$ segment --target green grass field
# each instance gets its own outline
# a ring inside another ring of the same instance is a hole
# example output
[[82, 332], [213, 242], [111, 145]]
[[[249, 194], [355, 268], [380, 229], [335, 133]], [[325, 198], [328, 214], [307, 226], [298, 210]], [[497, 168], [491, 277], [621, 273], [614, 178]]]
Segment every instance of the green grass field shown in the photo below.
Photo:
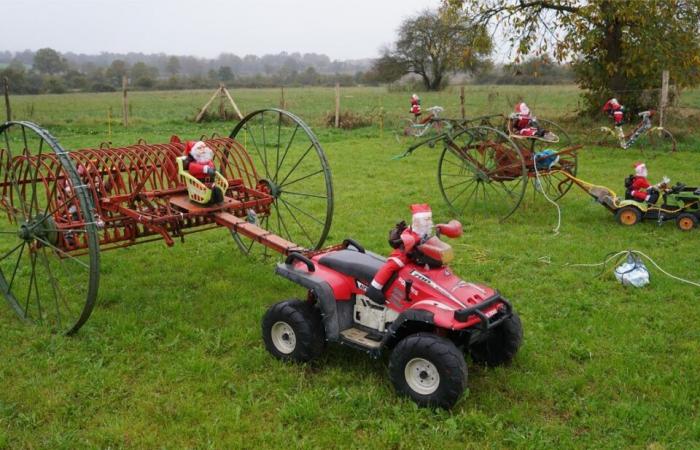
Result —
[[[700, 231], [680, 232], [671, 221], [661, 226], [651, 222], [623, 229], [608, 212], [575, 187], [561, 200], [562, 224], [560, 235], [551, 233], [557, 219], [555, 208], [530, 188], [520, 209], [506, 222], [468, 211], [461, 217], [466, 233], [453, 243], [457, 256], [452, 269], [466, 279], [492, 284], [511, 300], [524, 321], [525, 343], [511, 366], [492, 370], [469, 364], [469, 389], [451, 412], [418, 409], [411, 401], [396, 396], [386, 374], [386, 361], [333, 345], [321, 359], [309, 365], [281, 364], [266, 352], [260, 334], [260, 320], [270, 303], [304, 295], [302, 289], [274, 275], [274, 258], [264, 261], [241, 256], [226, 229], [195, 235], [169, 249], [160, 242], [102, 253], [99, 302], [88, 323], [72, 338], [54, 335], [39, 327], [23, 325], [9, 308], [0, 308], [0, 448], [283, 448], [683, 448], [700, 448], [700, 289], [669, 279], [651, 267], [651, 284], [641, 290], [620, 286], [609, 270], [600, 277], [598, 268], [573, 268], [573, 264], [601, 262], [608, 253], [628, 249], [642, 250], [673, 275], [700, 282]], [[438, 190], [436, 172], [440, 148], [422, 148], [409, 158], [392, 160], [398, 149], [391, 127], [408, 114], [408, 95], [368, 87], [342, 90], [342, 108], [378, 117], [381, 107], [386, 111], [385, 128], [376, 125], [347, 132], [324, 127], [323, 116], [334, 108], [333, 89], [286, 89], [287, 107], [310, 123], [325, 149], [334, 176], [335, 214], [328, 244], [352, 237], [379, 253], [389, 253], [386, 234], [397, 220], [410, 217], [409, 203], [430, 202], [437, 222], [452, 217]], [[48, 129], [67, 148], [96, 147], [104, 141], [127, 146], [142, 137], [151, 143], [165, 142], [174, 133], [190, 139], [214, 132], [227, 135], [234, 124], [219, 122], [197, 124], [187, 121], [212, 93], [206, 91], [130, 93], [132, 121], [127, 131], [114, 118], [109, 135], [108, 111], [119, 118], [121, 94], [21, 96], [13, 98], [14, 119], [35, 121]], [[664, 175], [692, 186], [700, 186], [700, 139], [697, 134], [699, 90], [684, 93], [680, 105], [684, 111], [668, 125], [680, 138], [676, 155], [586, 146], [579, 154], [579, 177], [619, 191], [635, 160], [646, 159], [652, 183]], [[562, 122], [578, 142], [587, 138], [591, 124], [575, 120], [579, 92], [573, 87], [468, 87], [467, 115], [509, 111], [520, 91], [538, 116]], [[244, 112], [279, 104], [279, 90], [238, 90], [231, 92]], [[424, 108], [440, 103], [451, 117], [459, 114], [458, 88], [438, 94], [422, 94]]]

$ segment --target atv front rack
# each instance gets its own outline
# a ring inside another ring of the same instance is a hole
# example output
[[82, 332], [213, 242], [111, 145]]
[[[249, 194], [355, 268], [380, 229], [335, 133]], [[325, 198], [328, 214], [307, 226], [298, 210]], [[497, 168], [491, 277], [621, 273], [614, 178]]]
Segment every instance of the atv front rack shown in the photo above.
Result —
[[[513, 309], [511, 303], [500, 295], [497, 291], [495, 294], [477, 305], [471, 307], [458, 310], [454, 312], [454, 319], [460, 322], [468, 322], [472, 316], [478, 316], [479, 320], [479, 328], [483, 331], [487, 331], [497, 326], [506, 319], [511, 316]], [[495, 316], [499, 312], [503, 313], [499, 318], [491, 322], [490, 319], [483, 311], [497, 302], [501, 302], [503, 306], [497, 310], [498, 312], [494, 314]]]

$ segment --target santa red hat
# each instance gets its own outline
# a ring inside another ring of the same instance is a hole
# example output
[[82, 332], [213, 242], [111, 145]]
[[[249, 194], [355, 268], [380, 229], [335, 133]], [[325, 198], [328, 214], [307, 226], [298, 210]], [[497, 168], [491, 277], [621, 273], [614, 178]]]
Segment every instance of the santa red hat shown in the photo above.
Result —
[[427, 204], [413, 204], [410, 206], [413, 218], [432, 217], [432, 212], [430, 206]]
[[644, 176], [643, 174], [646, 169], [646, 166], [644, 162], [634, 162], [633, 166], [635, 170], [635, 174], [638, 176]]
[[515, 105], [515, 111], [517, 114], [526, 115], [530, 114], [530, 111], [528, 106], [524, 102], [520, 102]]
[[203, 146], [206, 147], [207, 145], [202, 141], [187, 141], [185, 145], [185, 155], [189, 155], [192, 150], [196, 147], [198, 148]]

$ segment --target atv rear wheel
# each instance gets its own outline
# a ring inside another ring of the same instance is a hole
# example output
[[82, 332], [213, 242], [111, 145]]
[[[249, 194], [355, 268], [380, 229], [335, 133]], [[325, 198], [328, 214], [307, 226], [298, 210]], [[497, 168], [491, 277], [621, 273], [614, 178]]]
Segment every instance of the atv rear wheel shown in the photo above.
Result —
[[642, 217], [642, 213], [637, 207], [633, 206], [625, 206], [617, 211], [615, 215], [617, 220], [621, 225], [630, 226], [634, 225], [641, 221]]
[[698, 220], [696, 216], [690, 213], [682, 213], [677, 216], [676, 220], [676, 224], [679, 229], [685, 231], [690, 231], [698, 225]]
[[409, 336], [400, 341], [391, 354], [389, 365], [389, 376], [398, 394], [408, 396], [421, 407], [441, 407], [447, 409], [451, 408], [459, 399], [466, 388], [467, 376], [467, 366], [463, 354], [452, 341], [429, 333], [418, 333]]
[[523, 336], [523, 330], [521, 321], [519, 317], [516, 313], [512, 313], [512, 315], [491, 331], [490, 335], [486, 340], [476, 343], [470, 347], [470, 352], [472, 359], [475, 363], [482, 364], [493, 367], [510, 363], [516, 354], [522, 342]]
[[267, 311], [262, 322], [262, 333], [266, 349], [278, 359], [286, 361], [307, 362], [319, 356], [323, 352], [325, 345], [325, 335], [320, 312], [312, 304], [298, 300], [288, 300], [272, 305]]

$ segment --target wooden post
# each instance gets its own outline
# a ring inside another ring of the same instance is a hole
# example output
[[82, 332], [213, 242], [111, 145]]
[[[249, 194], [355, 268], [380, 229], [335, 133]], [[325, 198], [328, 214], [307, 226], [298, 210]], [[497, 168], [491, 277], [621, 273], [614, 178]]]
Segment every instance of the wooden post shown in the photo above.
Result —
[[281, 86], [281, 94], [280, 107], [282, 110], [286, 110], [287, 108], [286, 100], [285, 95], [285, 91], [284, 86]]
[[338, 82], [336, 83], [335, 92], [335, 128], [338, 128], [339, 126], [340, 103], [340, 87]]
[[11, 109], [9, 97], [9, 82], [7, 77], [3, 77], [4, 87], [4, 92], [6, 111], [6, 121], [9, 121], [8, 122], [12, 120], [11, 116]]
[[112, 114], [112, 107], [110, 106], [108, 110], [107, 118], [108, 122], [108, 135], [111, 140], [112, 132], [111, 126]]
[[232, 105], [240, 121], [244, 118], [244, 117], [226, 87], [222, 87], [222, 90], [224, 94], [225, 94]]
[[201, 121], [203, 117], [211, 103], [215, 100], [216, 96], [219, 94], [219, 90], [217, 90], [202, 108], [198, 115], [195, 118], [195, 122], [198, 122], [197, 123]]
[[128, 128], [128, 109], [127, 86], [128, 82], [126, 74], [124, 75], [122, 79], [123, 97], [123, 123], [124, 127]]
[[465, 97], [465, 87], [461, 85], [460, 92], [460, 97], [461, 113], [461, 117], [463, 121], [465, 118], [465, 103], [464, 105]]
[[665, 110], [668, 104], [669, 75], [669, 71], [665, 69], [662, 73], [662, 85], [660, 102], [659, 109], [659, 126], [663, 127], [664, 118], [665, 114]]
[[219, 97], [220, 101], [219, 106], [219, 115], [221, 120], [225, 120], [226, 119], [225, 112], [225, 105], [224, 101], [225, 101], [224, 86], [223, 84], [220, 84], [218, 92], [219, 92]]

